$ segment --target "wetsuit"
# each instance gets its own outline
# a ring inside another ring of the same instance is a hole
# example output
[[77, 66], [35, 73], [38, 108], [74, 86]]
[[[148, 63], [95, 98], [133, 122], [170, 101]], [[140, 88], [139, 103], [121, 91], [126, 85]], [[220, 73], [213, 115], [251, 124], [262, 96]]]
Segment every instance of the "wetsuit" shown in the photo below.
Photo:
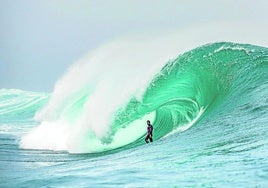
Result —
[[145, 142], [148, 143], [149, 143], [148, 139], [151, 141], [149, 142], [153, 142], [153, 137], [152, 139], [153, 133], [152, 135], [153, 131], [153, 126], [152, 125], [148, 125], [147, 128], [147, 135], [145, 139]]

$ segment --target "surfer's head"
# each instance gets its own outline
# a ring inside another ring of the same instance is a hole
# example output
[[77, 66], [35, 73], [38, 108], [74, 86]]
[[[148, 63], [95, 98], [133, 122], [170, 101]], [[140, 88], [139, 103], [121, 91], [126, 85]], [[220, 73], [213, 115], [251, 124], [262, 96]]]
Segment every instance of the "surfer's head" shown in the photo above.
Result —
[[150, 120], [147, 120], [147, 125], [150, 125]]

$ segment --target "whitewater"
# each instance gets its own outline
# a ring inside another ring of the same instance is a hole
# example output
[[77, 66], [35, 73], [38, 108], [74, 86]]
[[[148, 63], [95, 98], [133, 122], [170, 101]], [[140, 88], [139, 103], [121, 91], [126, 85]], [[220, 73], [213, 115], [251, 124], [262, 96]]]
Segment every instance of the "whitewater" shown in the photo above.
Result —
[[[0, 187], [28, 187], [34, 185], [38, 187], [108, 187], [112, 186], [125, 187], [266, 187], [268, 183], [268, 113], [268, 48], [254, 45], [229, 42], [208, 43], [182, 53], [162, 46], [155, 48], [155, 42], [145, 41], [141, 47], [136, 38], [109, 43], [100, 47], [71, 66], [68, 70], [57, 82], [52, 93], [42, 93], [12, 89], [0, 89]], [[144, 141], [146, 130], [146, 120], [150, 120], [154, 126], [154, 142], [146, 145]]]

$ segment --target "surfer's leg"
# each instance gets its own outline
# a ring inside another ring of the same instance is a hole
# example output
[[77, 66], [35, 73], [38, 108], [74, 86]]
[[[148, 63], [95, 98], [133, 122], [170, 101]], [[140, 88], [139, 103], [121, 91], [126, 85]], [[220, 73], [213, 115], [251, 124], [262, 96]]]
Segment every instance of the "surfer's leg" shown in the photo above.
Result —
[[145, 139], [145, 142], [148, 143], [150, 142], [148, 142], [149, 136], [150, 135], [147, 135]]

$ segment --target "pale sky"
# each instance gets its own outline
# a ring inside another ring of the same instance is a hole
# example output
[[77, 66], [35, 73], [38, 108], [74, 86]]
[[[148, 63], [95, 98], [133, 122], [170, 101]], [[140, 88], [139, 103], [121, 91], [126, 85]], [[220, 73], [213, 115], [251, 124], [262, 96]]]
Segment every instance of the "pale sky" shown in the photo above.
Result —
[[255, 23], [261, 25], [261, 29], [263, 33], [268, 33], [267, 27], [268, 13], [268, 0], [206, 0], [202, 1], [192, 0], [94, 0], [59, 0], [55, 1], [25, 0], [0, 0], [0, 72], [1, 76], [0, 83], [0, 88], [19, 89], [34, 91], [44, 91], [48, 92], [52, 91], [55, 83], [64, 73], [68, 67], [87, 53], [104, 43], [125, 34], [145, 31], [172, 30], [181, 30], [194, 25], [205, 25], [210, 23], [225, 22], [236, 22], [244, 25], [248, 23]]

